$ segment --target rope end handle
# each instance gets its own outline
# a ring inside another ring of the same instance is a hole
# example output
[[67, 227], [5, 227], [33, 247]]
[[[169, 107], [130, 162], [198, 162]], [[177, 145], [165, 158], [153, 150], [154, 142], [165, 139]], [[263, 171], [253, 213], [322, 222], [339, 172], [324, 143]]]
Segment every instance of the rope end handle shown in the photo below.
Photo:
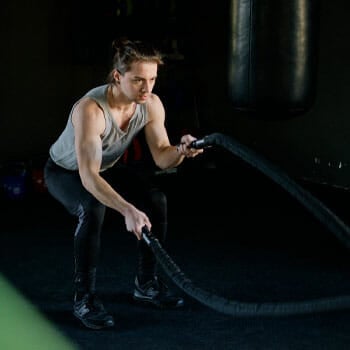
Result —
[[209, 136], [204, 136], [206, 137], [192, 141], [190, 145], [190, 148], [198, 149], [202, 149], [207, 148], [212, 146], [212, 141]]
[[143, 226], [142, 231], [142, 238], [149, 247], [151, 243], [150, 237], [151, 238], [152, 235], [151, 230], [150, 232], [148, 228], [145, 224], [145, 226]]

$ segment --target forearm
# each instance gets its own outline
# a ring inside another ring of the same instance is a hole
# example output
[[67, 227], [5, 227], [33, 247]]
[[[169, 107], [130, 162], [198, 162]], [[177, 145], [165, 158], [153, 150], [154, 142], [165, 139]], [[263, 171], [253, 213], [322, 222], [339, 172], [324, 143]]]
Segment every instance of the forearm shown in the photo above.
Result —
[[158, 167], [164, 170], [164, 169], [168, 169], [176, 167], [181, 164], [185, 157], [185, 155], [183, 154], [178, 146], [167, 146], [159, 155], [156, 163]]
[[191, 158], [195, 157], [199, 154], [203, 153], [203, 149], [196, 149], [190, 146], [195, 139], [195, 138], [190, 135], [183, 135], [180, 142], [178, 145], [174, 146], [169, 145], [162, 149], [157, 155], [156, 160], [157, 158], [156, 164], [162, 169], [167, 169], [175, 167], [181, 164], [185, 157], [187, 158]]

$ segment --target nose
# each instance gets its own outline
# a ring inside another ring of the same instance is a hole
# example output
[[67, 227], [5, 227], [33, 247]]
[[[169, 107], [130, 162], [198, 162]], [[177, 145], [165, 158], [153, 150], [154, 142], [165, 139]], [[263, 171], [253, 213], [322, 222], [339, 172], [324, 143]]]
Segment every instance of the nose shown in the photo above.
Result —
[[146, 93], [148, 93], [152, 91], [153, 86], [153, 82], [151, 82], [145, 81], [142, 87], [142, 91]]

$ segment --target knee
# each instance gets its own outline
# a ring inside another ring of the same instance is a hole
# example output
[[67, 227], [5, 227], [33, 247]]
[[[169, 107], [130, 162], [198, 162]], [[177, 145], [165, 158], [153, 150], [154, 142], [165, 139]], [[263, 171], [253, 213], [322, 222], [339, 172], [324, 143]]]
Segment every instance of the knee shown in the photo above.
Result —
[[80, 204], [78, 207], [77, 214], [80, 224], [87, 224], [92, 225], [96, 227], [100, 227], [102, 225], [104, 218], [105, 210], [105, 206], [96, 200], [97, 201], [90, 201], [87, 203]]

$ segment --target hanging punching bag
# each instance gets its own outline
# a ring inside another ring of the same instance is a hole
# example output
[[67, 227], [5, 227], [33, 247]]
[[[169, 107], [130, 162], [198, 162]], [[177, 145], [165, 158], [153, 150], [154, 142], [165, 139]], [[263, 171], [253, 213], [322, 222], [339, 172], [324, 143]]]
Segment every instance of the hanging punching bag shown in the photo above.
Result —
[[315, 100], [318, 45], [319, 17], [318, 0], [230, 0], [230, 38], [228, 67], [229, 71], [229, 94], [235, 109], [262, 117], [284, 118], [305, 113], [309, 110]]

